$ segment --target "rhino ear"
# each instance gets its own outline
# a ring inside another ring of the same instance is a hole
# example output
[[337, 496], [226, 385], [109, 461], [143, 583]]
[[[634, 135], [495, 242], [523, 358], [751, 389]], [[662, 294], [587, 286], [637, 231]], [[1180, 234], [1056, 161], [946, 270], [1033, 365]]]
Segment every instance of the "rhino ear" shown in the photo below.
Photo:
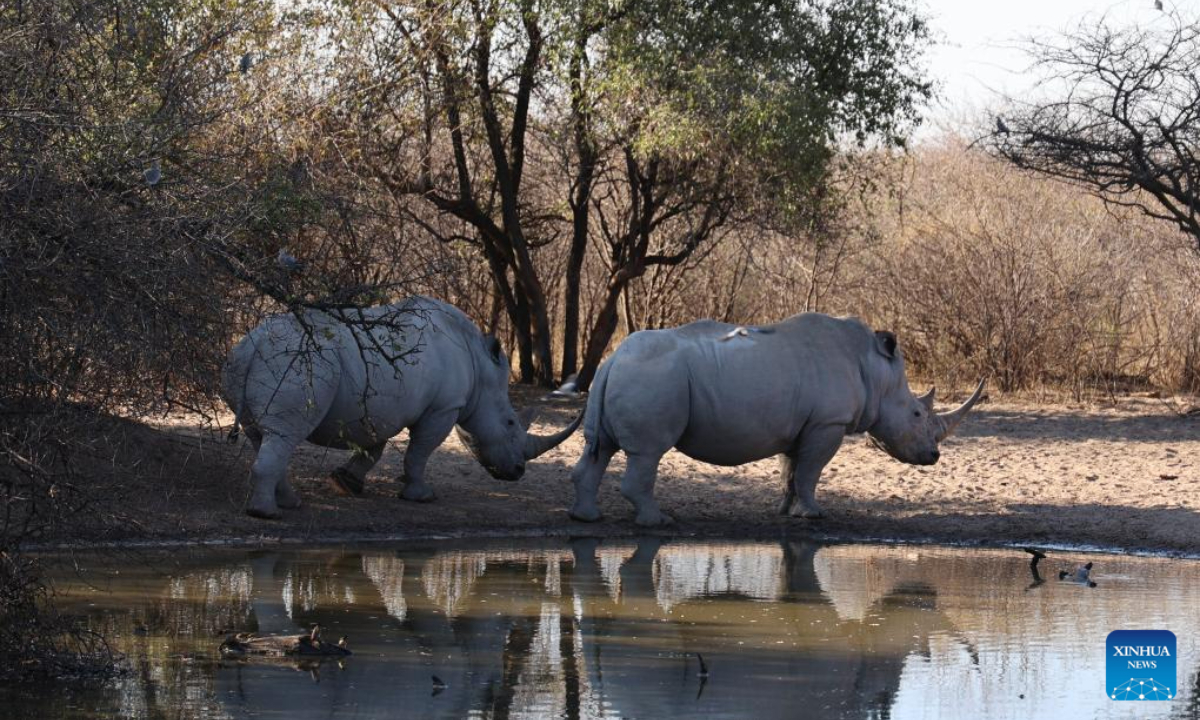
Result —
[[493, 362], [497, 364], [501, 363], [503, 350], [499, 341], [494, 335], [488, 334], [484, 338], [484, 344], [488, 351]]
[[876, 347], [881, 354], [890, 359], [895, 359], [898, 345], [896, 337], [894, 334], [888, 331], [875, 331]]

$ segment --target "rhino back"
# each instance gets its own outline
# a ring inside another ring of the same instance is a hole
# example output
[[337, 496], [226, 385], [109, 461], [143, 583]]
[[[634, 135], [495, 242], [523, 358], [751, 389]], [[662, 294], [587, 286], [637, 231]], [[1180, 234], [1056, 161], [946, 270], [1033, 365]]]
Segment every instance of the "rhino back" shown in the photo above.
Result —
[[[469, 353], [478, 346], [478, 330], [463, 313], [445, 303], [417, 297], [392, 305], [355, 310], [351, 324], [326, 313], [311, 311], [302, 321], [289, 314], [270, 317], [251, 331], [231, 351], [224, 370], [225, 399], [243, 422], [257, 424], [270, 414], [270, 424], [317, 426], [306, 439], [335, 448], [371, 444], [390, 438], [411, 425], [432, 406], [462, 407], [471, 391], [472, 367]], [[319, 424], [299, 420], [319, 411]], [[295, 415], [297, 423], [287, 421]]]
[[623, 450], [650, 442], [661, 443], [665, 435], [676, 433], [673, 444], [685, 454], [714, 464], [737, 465], [790, 450], [807, 423], [840, 424], [851, 430], [859, 423], [866, 401], [863, 365], [870, 347], [871, 331], [860, 322], [807, 313], [773, 325], [748, 328], [746, 334], [731, 334], [738, 326], [706, 320], [676, 329], [635, 333], [616, 351], [605, 393], [606, 424]]
[[223, 395], [241, 423], [284, 435], [299, 433], [312, 426], [328, 406], [339, 380], [340, 369], [336, 352], [324, 335], [304, 332], [300, 323], [289, 314], [269, 317], [252, 330], [231, 349], [223, 369]]
[[336, 446], [350, 442], [357, 444], [375, 443], [392, 437], [415, 423], [432, 408], [464, 408], [471, 394], [474, 376], [472, 354], [480, 351], [479, 331], [461, 311], [445, 303], [420, 297], [407, 300], [401, 304], [370, 309], [371, 316], [380, 323], [372, 325], [370, 318], [364, 326], [340, 326], [337, 346], [341, 375], [337, 393], [326, 417], [310, 439], [317, 443]]

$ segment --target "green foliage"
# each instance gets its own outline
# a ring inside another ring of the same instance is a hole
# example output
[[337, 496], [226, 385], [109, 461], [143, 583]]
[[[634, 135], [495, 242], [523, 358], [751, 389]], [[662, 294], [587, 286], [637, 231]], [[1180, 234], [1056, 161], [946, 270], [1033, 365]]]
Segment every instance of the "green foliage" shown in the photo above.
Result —
[[929, 40], [926, 22], [901, 0], [857, 0], [753, 2], [734, 0], [700, 3], [659, 0], [633, 5], [634, 10], [611, 30], [608, 40], [606, 93], [610, 95], [614, 130], [632, 127], [637, 151], [689, 161], [710, 152], [768, 182], [784, 198], [789, 187], [807, 187], [820, 180], [830, 159], [845, 145], [902, 145], [931, 89], [916, 65]]

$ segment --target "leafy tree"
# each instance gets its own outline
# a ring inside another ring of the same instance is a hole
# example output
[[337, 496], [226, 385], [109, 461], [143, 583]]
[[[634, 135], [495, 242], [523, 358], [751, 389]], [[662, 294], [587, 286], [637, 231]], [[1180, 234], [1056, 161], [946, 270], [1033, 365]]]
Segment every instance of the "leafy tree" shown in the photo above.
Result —
[[551, 381], [553, 341], [545, 268], [538, 265], [538, 249], [569, 236], [564, 288], [563, 375], [576, 371], [581, 327], [581, 273], [589, 241], [607, 247], [609, 277], [582, 361], [581, 382], [586, 386], [615, 329], [617, 301], [628, 282], [656, 264], [680, 264], [733, 221], [764, 213], [786, 218], [802, 214], [838, 147], [875, 141], [900, 145], [930, 89], [915, 66], [927, 40], [925, 23], [902, 0], [858, 0], [688, 3], [677, 0], [573, 1], [454, 0], [360, 5], [343, 17], [344, 46], [354, 57], [346, 86], [355, 86], [371, 130], [362, 137], [363, 152], [391, 192], [416, 199], [409, 217], [446, 243], [469, 243], [480, 250], [517, 336], [523, 380]]
[[838, 0], [826, 3], [662, 2], [643, 4], [611, 33], [609, 67], [599, 84], [606, 99], [598, 144], [615, 147], [602, 180], [608, 201], [593, 202], [607, 252], [609, 279], [584, 357], [578, 384], [586, 389], [615, 330], [619, 297], [629, 282], [651, 267], [680, 265], [724, 229], [751, 221], [787, 226], [805, 222], [822, 203], [829, 164], [840, 149], [877, 140], [886, 145], [903, 145], [906, 132], [917, 120], [918, 105], [931, 91], [915, 66], [926, 41], [925, 23], [902, 3], [867, 0]]
[[[298, 41], [308, 37], [310, 14], [284, 11], [272, 0], [109, 0], [23, 0], [0, 4], [0, 609], [2, 669], [60, 672], [68, 657], [63, 626], [34, 612], [44, 604], [35, 567], [19, 550], [36, 537], [88, 522], [102, 523], [119, 510], [120, 489], [141, 469], [114, 464], [122, 434], [110, 416], [182, 407], [206, 409], [215, 400], [220, 364], [232, 336], [258, 312], [312, 306], [335, 308], [373, 302], [391, 292], [397, 278], [380, 259], [390, 247], [374, 241], [389, 229], [322, 141], [340, 127], [313, 107], [323, 88], [303, 73], [315, 65]], [[298, 277], [280, 267], [277, 252], [285, 247], [306, 259], [309, 269]]]

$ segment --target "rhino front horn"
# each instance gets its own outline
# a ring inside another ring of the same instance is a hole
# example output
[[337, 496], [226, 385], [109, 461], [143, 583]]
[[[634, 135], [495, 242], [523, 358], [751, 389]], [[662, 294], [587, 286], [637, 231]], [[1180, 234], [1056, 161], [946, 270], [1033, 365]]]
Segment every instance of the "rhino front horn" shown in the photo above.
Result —
[[577, 428], [584, 417], [581, 413], [564, 429], [550, 436], [539, 436], [531, 433], [527, 433], [524, 451], [526, 460], [534, 459], [557, 446], [567, 439]]
[[963, 404], [953, 411], [937, 415], [943, 427], [937, 438], [939, 443], [954, 432], [956, 428], [982, 396], [986, 380], [981, 380], [973, 393]]

